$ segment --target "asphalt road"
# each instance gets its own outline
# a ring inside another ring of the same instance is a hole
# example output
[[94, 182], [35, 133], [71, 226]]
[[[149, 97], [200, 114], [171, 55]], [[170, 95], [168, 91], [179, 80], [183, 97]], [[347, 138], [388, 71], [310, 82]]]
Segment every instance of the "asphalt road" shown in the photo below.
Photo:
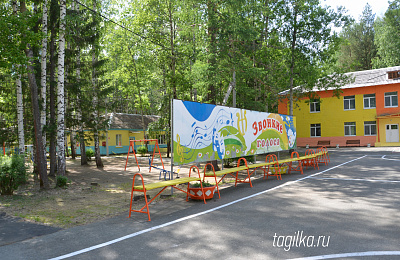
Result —
[[148, 223], [146, 214], [133, 214], [132, 218], [127, 218], [127, 214], [101, 222], [59, 231], [6, 245], [0, 246], [0, 259], [179, 259], [328, 259], [400, 259], [400, 153], [391, 152], [399, 148], [357, 148], [343, 149], [330, 149], [331, 162], [326, 166], [321, 164], [320, 169], [306, 169], [302, 175], [297, 172], [284, 176], [282, 181], [271, 177], [267, 180], [259, 179], [253, 181], [253, 189], [247, 184], [222, 190], [220, 199], [216, 199], [217, 195], [205, 205], [201, 202], [169, 201], [150, 207], [152, 221]]

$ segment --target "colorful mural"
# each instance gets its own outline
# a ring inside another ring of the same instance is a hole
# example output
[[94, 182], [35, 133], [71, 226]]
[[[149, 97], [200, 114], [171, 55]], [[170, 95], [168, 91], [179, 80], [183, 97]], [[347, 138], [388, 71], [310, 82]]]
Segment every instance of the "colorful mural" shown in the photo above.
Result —
[[295, 118], [290, 116], [248, 110], [180, 100], [173, 100], [173, 139], [174, 163], [176, 165], [220, 159], [225, 159], [292, 149], [296, 147], [296, 135]]

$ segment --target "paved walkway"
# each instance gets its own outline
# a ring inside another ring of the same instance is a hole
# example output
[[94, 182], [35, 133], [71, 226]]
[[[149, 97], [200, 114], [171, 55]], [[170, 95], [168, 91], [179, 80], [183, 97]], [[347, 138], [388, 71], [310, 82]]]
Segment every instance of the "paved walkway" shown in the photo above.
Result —
[[0, 215], [0, 247], [6, 245], [40, 236], [51, 234], [62, 229], [38, 224], [27, 222], [20, 218], [9, 216], [2, 212]]
[[400, 215], [400, 154], [394, 153], [392, 149], [355, 148], [353, 149], [334, 149], [330, 150], [331, 162], [328, 166], [323, 165], [318, 169], [306, 169], [304, 175], [294, 173], [283, 177], [282, 181], [271, 178], [267, 181], [260, 179], [253, 181], [253, 188], [245, 184], [222, 190], [221, 199], [212, 199], [205, 205], [201, 202], [178, 200], [154, 205], [151, 209], [152, 221], [148, 223], [146, 214], [136, 214], [128, 220], [125, 215], [84, 226], [77, 227], [6, 245], [0, 247], [1, 259], [157, 259], [294, 259], [378, 259], [400, 259], [400, 227], [399, 223]]

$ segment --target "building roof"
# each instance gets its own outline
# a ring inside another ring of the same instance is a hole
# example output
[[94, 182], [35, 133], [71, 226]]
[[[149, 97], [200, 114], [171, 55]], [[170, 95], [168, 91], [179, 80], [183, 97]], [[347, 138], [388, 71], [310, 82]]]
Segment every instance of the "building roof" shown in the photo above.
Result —
[[[400, 71], [400, 66], [393, 66], [395, 67], [390, 67], [378, 69], [368, 70], [353, 72], [345, 73], [344, 75], [348, 76], [353, 79], [354, 79], [352, 83], [345, 85], [339, 88], [341, 89], [354, 88], [371, 86], [382, 85], [393, 84], [400, 83], [400, 78], [394, 79], [388, 79], [388, 72], [396, 71]], [[281, 95], [285, 95], [289, 93], [289, 90], [286, 90], [279, 93]], [[321, 89], [315, 88], [311, 91], [321, 91]], [[330, 88], [326, 90], [331, 90], [334, 88]], [[296, 87], [297, 90], [300, 87]]]
[[138, 130], [147, 129], [149, 123], [157, 121], [160, 117], [155, 115], [143, 115], [144, 123], [145, 124], [143, 127], [142, 120], [142, 116], [138, 114], [115, 113], [109, 113], [111, 114], [108, 114], [110, 118], [109, 125], [109, 129], [119, 129], [134, 130]]
[[388, 79], [388, 72], [396, 71], [400, 71], [400, 66], [394, 66], [396, 67], [392, 67], [370, 70], [362, 71], [347, 73], [345, 75], [353, 76], [354, 78], [354, 82], [350, 84], [343, 86], [343, 88], [354, 88], [359, 87], [379, 85], [392, 84], [399, 83], [400, 81], [399, 79]]

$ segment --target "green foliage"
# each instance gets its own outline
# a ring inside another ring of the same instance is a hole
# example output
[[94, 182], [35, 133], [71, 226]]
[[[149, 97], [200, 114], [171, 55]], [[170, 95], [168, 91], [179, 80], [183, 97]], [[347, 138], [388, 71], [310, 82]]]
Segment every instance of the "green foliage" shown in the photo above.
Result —
[[65, 188], [67, 187], [70, 182], [71, 184], [71, 181], [65, 176], [58, 175], [56, 178], [56, 187]]
[[385, 14], [383, 18], [378, 18], [375, 23], [375, 42], [377, 49], [377, 56], [373, 61], [374, 68], [380, 68], [387, 67], [396, 66], [400, 65], [400, 0], [389, 1], [389, 7]]
[[[82, 130], [76, 137], [83, 137], [83, 129], [96, 131], [107, 128], [108, 117], [103, 115], [108, 112], [139, 114], [157, 114], [161, 116], [159, 121], [148, 126], [149, 133], [165, 131], [166, 139], [170, 143], [170, 102], [172, 98], [221, 104], [230, 85], [236, 87], [236, 107], [261, 111], [276, 112], [281, 91], [302, 86], [308, 90], [315, 86], [323, 88], [343, 86], [347, 79], [341, 74], [349, 68], [367, 69], [373, 56], [372, 32], [375, 28], [375, 43], [378, 49], [378, 56], [374, 60], [375, 67], [400, 65], [399, 0], [391, 1], [384, 18], [378, 19], [374, 26], [372, 12], [366, 8], [361, 21], [343, 30], [342, 40], [332, 31], [332, 27], [340, 27], [348, 21], [343, 9], [332, 10], [316, 0], [241, 1], [148, 0], [122, 2], [115, 1], [97, 1], [96, 13], [77, 3], [68, 7], [66, 35], [68, 43], [65, 60], [65, 67], [68, 72], [65, 81], [66, 93], [69, 99], [66, 118], [66, 128]], [[19, 10], [13, 15], [12, 3], [3, 1], [0, 5], [0, 77], [0, 141], [16, 142], [16, 111], [15, 78], [17, 65], [22, 64], [20, 74], [25, 76], [27, 59], [24, 51], [29, 43], [33, 51], [33, 61], [40, 61], [41, 41], [44, 36], [41, 32], [41, 7], [31, 1], [26, 2], [27, 10], [24, 14]], [[59, 11], [58, 1], [51, 0], [49, 4], [48, 45], [48, 60], [52, 60], [57, 54], [51, 43], [58, 39]], [[27, 80], [24, 76], [22, 82], [24, 91], [24, 116], [26, 143], [31, 143], [33, 123]], [[45, 128], [48, 137], [55, 132], [55, 126], [48, 122]], [[350, 50], [353, 56], [357, 53], [367, 54], [361, 58], [345, 60]], [[233, 106], [232, 93], [224, 105]], [[85, 152], [90, 160], [94, 155], [94, 151], [90, 149]], [[55, 79], [48, 75], [52, 82], [46, 84], [54, 87]], [[39, 79], [39, 66], [36, 66], [36, 78]], [[115, 24], [103, 17], [112, 17]], [[342, 49], [337, 53], [340, 40]], [[47, 109], [53, 109], [52, 105], [47, 104]], [[336, 58], [343, 59], [336, 64]]]
[[359, 22], [354, 22], [343, 29], [340, 35], [343, 40], [337, 53], [338, 59], [338, 66], [346, 72], [365, 70], [372, 69], [372, 61], [376, 56], [376, 47], [374, 43], [374, 38], [375, 34], [374, 27], [375, 16], [372, 12], [371, 6], [367, 2]]
[[88, 161], [91, 161], [92, 157], [94, 157], [95, 153], [93, 149], [89, 148], [90, 149], [86, 149], [86, 156]]
[[[224, 167], [236, 167], [239, 158], [230, 158], [228, 159], [224, 159]], [[248, 164], [249, 163], [254, 163], [255, 161], [255, 157], [252, 155], [248, 156], [245, 156], [240, 158], [245, 158]], [[242, 159], [240, 162], [240, 166], [246, 165]]]
[[147, 146], [145, 145], [141, 145], [143, 146], [139, 146], [137, 149], [137, 152], [143, 156], [147, 153]]
[[[209, 187], [214, 186], [214, 184], [210, 184], [207, 180], [207, 182], [203, 181], [202, 182], [203, 189], [205, 187]], [[200, 188], [201, 186], [200, 182], [195, 182], [197, 183], [190, 184], [190, 187], [195, 188]]]
[[0, 157], [0, 195], [12, 195], [15, 190], [22, 184], [26, 182], [27, 176], [24, 157], [17, 155], [10, 156], [12, 157], [4, 156]]

